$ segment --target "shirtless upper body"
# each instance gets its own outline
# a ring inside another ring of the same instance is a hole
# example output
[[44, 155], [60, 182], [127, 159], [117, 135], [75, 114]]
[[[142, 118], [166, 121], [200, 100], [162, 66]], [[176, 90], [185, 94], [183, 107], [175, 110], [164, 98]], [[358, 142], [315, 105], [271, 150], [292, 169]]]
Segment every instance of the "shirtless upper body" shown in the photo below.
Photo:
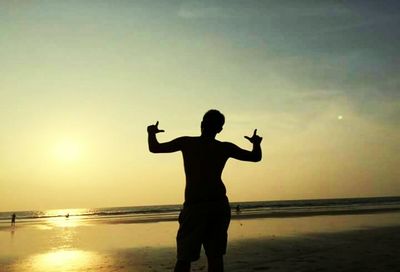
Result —
[[149, 150], [154, 153], [167, 153], [181, 151], [183, 156], [186, 180], [185, 195], [185, 204], [188, 204], [211, 201], [216, 201], [224, 199], [226, 195], [226, 190], [221, 178], [222, 172], [226, 163], [229, 158], [233, 158], [244, 161], [260, 161], [262, 156], [260, 145], [262, 138], [257, 135], [255, 130], [252, 137], [245, 137], [254, 145], [251, 151], [245, 150], [229, 142], [222, 142], [215, 139], [216, 134], [222, 130], [222, 126], [217, 129], [212, 129], [212, 125], [208, 126], [202, 121], [202, 132], [201, 136], [193, 137], [186, 136], [177, 138], [169, 142], [161, 143], [157, 141], [156, 134], [165, 131], [158, 129], [158, 122], [154, 125], [148, 126], [148, 138]]

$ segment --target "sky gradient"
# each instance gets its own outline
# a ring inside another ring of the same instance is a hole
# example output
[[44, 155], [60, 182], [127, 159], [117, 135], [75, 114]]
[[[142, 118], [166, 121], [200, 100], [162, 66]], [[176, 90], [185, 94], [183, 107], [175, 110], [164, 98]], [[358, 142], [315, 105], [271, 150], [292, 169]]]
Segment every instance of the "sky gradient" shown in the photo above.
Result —
[[256, 164], [228, 160], [223, 177], [231, 201], [356, 197], [400, 195], [400, 55], [400, 4], [395, 1], [153, 1], [0, 1], [0, 211], [60, 208], [98, 207], [181, 203], [183, 199], [184, 179], [182, 160], [180, 153], [155, 155], [148, 152], [146, 126], [157, 121], [166, 132], [158, 135], [161, 142], [183, 135], [199, 135], [201, 117], [209, 108], [217, 108], [225, 114], [226, 124], [218, 139], [233, 142], [248, 150], [251, 146], [243, 136], [251, 134], [255, 127], [263, 138], [263, 161]]

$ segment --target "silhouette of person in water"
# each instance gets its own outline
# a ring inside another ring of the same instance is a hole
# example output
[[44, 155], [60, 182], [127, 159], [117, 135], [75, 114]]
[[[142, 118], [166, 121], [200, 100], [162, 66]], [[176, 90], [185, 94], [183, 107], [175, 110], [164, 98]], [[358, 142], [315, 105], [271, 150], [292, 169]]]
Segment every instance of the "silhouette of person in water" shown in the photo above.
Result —
[[186, 177], [185, 198], [183, 208], [179, 216], [179, 227], [176, 239], [177, 243], [177, 260], [174, 272], [183, 272], [190, 271], [191, 262], [199, 259], [202, 244], [208, 260], [208, 271], [218, 272], [223, 271], [223, 256], [226, 252], [227, 240], [227, 232], [231, 216], [230, 206], [226, 194], [226, 190], [221, 178], [222, 171], [228, 158], [234, 158], [239, 160], [256, 162], [261, 160], [262, 154], [260, 145], [262, 138], [257, 135], [256, 129], [252, 137], [245, 136], [253, 145], [252, 151], [243, 150], [231, 142], [221, 142], [215, 139], [216, 135], [221, 132], [225, 121], [224, 115], [216, 110], [210, 110], [204, 115], [201, 125], [201, 136], [195, 137], [186, 136], [177, 138], [169, 142], [159, 143], [155, 134], [165, 131], [158, 128], [159, 122], [147, 127], [149, 151], [153, 153], [167, 153], [181, 151], [183, 155], [184, 167]]
[[16, 219], [16, 215], [14, 212], [11, 217], [11, 226], [14, 227], [15, 227]]

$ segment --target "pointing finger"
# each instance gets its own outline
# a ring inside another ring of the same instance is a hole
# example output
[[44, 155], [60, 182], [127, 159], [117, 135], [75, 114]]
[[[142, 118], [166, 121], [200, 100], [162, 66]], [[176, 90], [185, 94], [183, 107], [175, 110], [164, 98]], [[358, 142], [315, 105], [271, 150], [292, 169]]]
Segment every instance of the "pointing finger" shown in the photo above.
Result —
[[258, 135], [257, 134], [257, 129], [255, 129], [253, 135], [254, 136]]
[[159, 121], [157, 121], [155, 125], [157, 127], [158, 127]]

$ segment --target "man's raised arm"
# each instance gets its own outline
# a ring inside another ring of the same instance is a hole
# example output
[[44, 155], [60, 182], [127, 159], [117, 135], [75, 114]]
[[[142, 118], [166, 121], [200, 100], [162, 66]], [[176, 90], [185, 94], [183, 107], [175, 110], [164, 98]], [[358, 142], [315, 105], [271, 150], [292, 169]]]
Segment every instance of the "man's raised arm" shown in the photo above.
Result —
[[252, 137], [245, 136], [245, 138], [249, 140], [253, 145], [252, 151], [248, 151], [240, 148], [232, 143], [230, 150], [230, 157], [240, 160], [244, 161], [248, 161], [257, 162], [261, 160], [262, 156], [261, 145], [262, 137], [258, 136], [257, 133], [257, 129], [255, 129], [253, 134]]
[[156, 133], [164, 132], [164, 130], [160, 130], [158, 127], [159, 122], [157, 121], [155, 125], [151, 125], [147, 127], [148, 137], [148, 141], [149, 151], [153, 153], [166, 153], [175, 152], [181, 150], [181, 138], [178, 138], [166, 143], [159, 143], [156, 137]]

